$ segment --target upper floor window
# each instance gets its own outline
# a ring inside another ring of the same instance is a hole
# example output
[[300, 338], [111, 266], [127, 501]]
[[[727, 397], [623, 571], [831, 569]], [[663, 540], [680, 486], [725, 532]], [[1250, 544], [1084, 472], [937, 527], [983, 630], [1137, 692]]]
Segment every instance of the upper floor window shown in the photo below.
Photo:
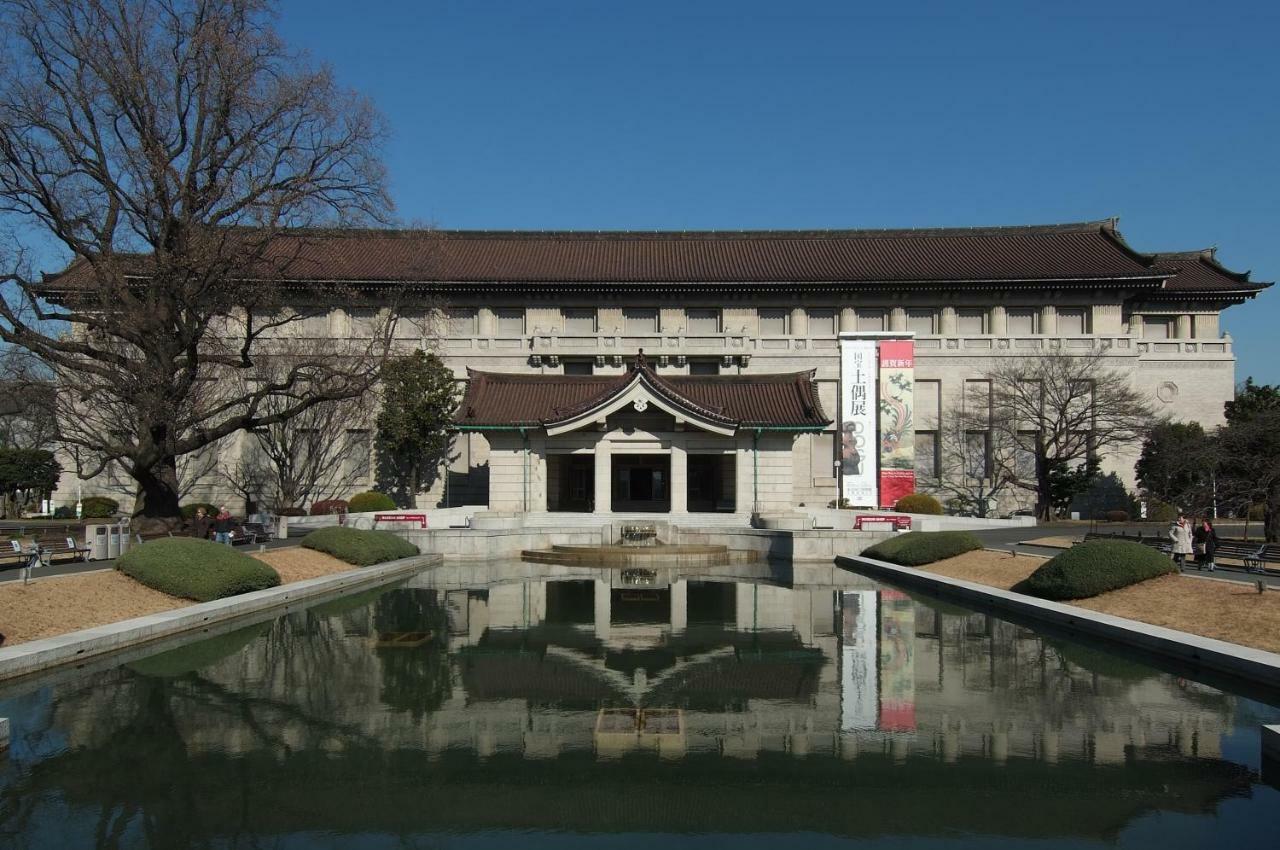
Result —
[[1142, 336], [1148, 339], [1168, 339], [1174, 337], [1174, 318], [1169, 316], [1146, 316], [1143, 321]]
[[494, 311], [497, 336], [520, 336], [524, 334], [525, 314], [523, 308], [496, 308]]
[[957, 309], [957, 333], [961, 335], [980, 335], [988, 333], [988, 312], [984, 309], [976, 308]]
[[1059, 308], [1057, 312], [1058, 318], [1058, 335], [1063, 336], [1077, 336], [1084, 335], [1089, 333], [1087, 312], [1085, 308]]
[[713, 335], [721, 332], [721, 310], [714, 308], [691, 308], [686, 310], [686, 323], [687, 333], [693, 335]]
[[887, 330], [887, 311], [879, 308], [871, 309], [861, 309], [857, 310], [857, 330], [861, 332], [875, 332]]
[[564, 333], [569, 334], [595, 334], [597, 330], [597, 311], [593, 308], [563, 308], [562, 313], [563, 317]]
[[659, 317], [658, 310], [653, 308], [623, 308], [625, 332], [629, 334], [650, 334], [657, 333], [659, 329]]
[[589, 375], [593, 374], [593, 362], [588, 359], [563, 360], [563, 373], [566, 375]]
[[780, 308], [761, 308], [759, 312], [760, 336], [776, 336], [785, 335], [790, 332], [790, 311]]
[[695, 359], [689, 361], [690, 375], [716, 375], [720, 374], [720, 361], [713, 359]]
[[478, 333], [478, 311], [474, 308], [467, 308], [460, 307], [449, 309], [447, 313], [448, 323], [448, 332], [450, 336], [470, 336]]
[[1015, 336], [1030, 335], [1040, 334], [1040, 317], [1039, 310], [1035, 308], [1019, 307], [1017, 308], [1008, 308], [1006, 312], [1007, 320], [1007, 333]]
[[935, 310], [924, 308], [913, 308], [907, 310], [907, 330], [923, 335], [932, 335], [937, 333], [937, 314]]
[[836, 336], [838, 329], [837, 313], [834, 309], [821, 308], [808, 310], [808, 332], [810, 336]]

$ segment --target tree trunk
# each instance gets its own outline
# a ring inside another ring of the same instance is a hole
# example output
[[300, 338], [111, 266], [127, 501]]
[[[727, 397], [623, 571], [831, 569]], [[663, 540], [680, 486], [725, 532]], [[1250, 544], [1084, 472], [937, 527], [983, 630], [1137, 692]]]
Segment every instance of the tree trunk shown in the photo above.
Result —
[[1267, 490], [1264, 512], [1264, 536], [1265, 542], [1270, 543], [1280, 542], [1280, 485], [1274, 485]]
[[138, 484], [133, 516], [137, 518], [156, 519], [177, 519], [181, 517], [176, 457], [167, 456], [149, 468], [137, 470], [134, 476]]

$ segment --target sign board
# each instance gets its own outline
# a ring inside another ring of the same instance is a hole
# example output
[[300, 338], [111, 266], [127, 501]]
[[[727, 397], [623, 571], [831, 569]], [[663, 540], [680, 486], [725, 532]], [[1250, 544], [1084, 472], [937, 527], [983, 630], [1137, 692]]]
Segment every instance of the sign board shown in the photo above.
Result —
[[870, 730], [877, 728], [879, 718], [878, 672], [878, 595], [876, 591], [847, 591], [840, 594], [841, 624], [840, 643], [841, 649], [841, 731]]
[[877, 469], [876, 428], [877, 413], [876, 396], [877, 377], [876, 344], [875, 340], [841, 339], [840, 424], [840, 459], [841, 495], [854, 507], [876, 507]]
[[914, 492], [915, 481], [914, 466], [914, 341], [908, 340], [881, 340], [878, 350], [879, 378], [879, 507], [893, 507], [899, 498]]

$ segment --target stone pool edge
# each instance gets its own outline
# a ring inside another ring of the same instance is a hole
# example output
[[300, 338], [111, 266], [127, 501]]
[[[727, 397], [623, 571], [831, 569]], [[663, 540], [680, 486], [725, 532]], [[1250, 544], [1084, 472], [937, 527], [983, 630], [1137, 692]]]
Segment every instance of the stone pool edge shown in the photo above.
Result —
[[340, 590], [357, 590], [388, 583], [442, 563], [443, 555], [425, 554], [367, 567], [359, 567], [343, 572], [204, 603], [196, 603], [183, 607], [24, 643], [0, 650], [0, 683], [70, 664], [82, 663], [114, 652], [275, 608], [283, 608], [321, 596], [330, 596]]
[[1280, 688], [1280, 655], [1186, 632], [1092, 611], [1063, 603], [1047, 601], [980, 584], [860, 556], [836, 556], [838, 566], [961, 601], [977, 602], [986, 607], [1007, 611], [1066, 629], [1101, 638], [1273, 688]]

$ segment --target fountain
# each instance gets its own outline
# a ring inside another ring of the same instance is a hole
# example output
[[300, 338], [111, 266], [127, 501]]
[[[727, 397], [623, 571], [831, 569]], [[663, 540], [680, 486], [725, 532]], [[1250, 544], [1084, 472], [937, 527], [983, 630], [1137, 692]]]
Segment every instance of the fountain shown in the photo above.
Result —
[[[619, 538], [615, 543], [604, 545], [553, 545], [549, 549], [525, 550], [521, 553], [522, 560], [538, 563], [596, 566], [627, 569], [660, 566], [715, 566], [746, 562], [758, 559], [751, 552], [732, 550], [722, 544], [666, 544], [658, 538], [656, 526], [649, 524], [624, 524], [619, 530]], [[644, 569], [630, 569], [637, 575]]]

